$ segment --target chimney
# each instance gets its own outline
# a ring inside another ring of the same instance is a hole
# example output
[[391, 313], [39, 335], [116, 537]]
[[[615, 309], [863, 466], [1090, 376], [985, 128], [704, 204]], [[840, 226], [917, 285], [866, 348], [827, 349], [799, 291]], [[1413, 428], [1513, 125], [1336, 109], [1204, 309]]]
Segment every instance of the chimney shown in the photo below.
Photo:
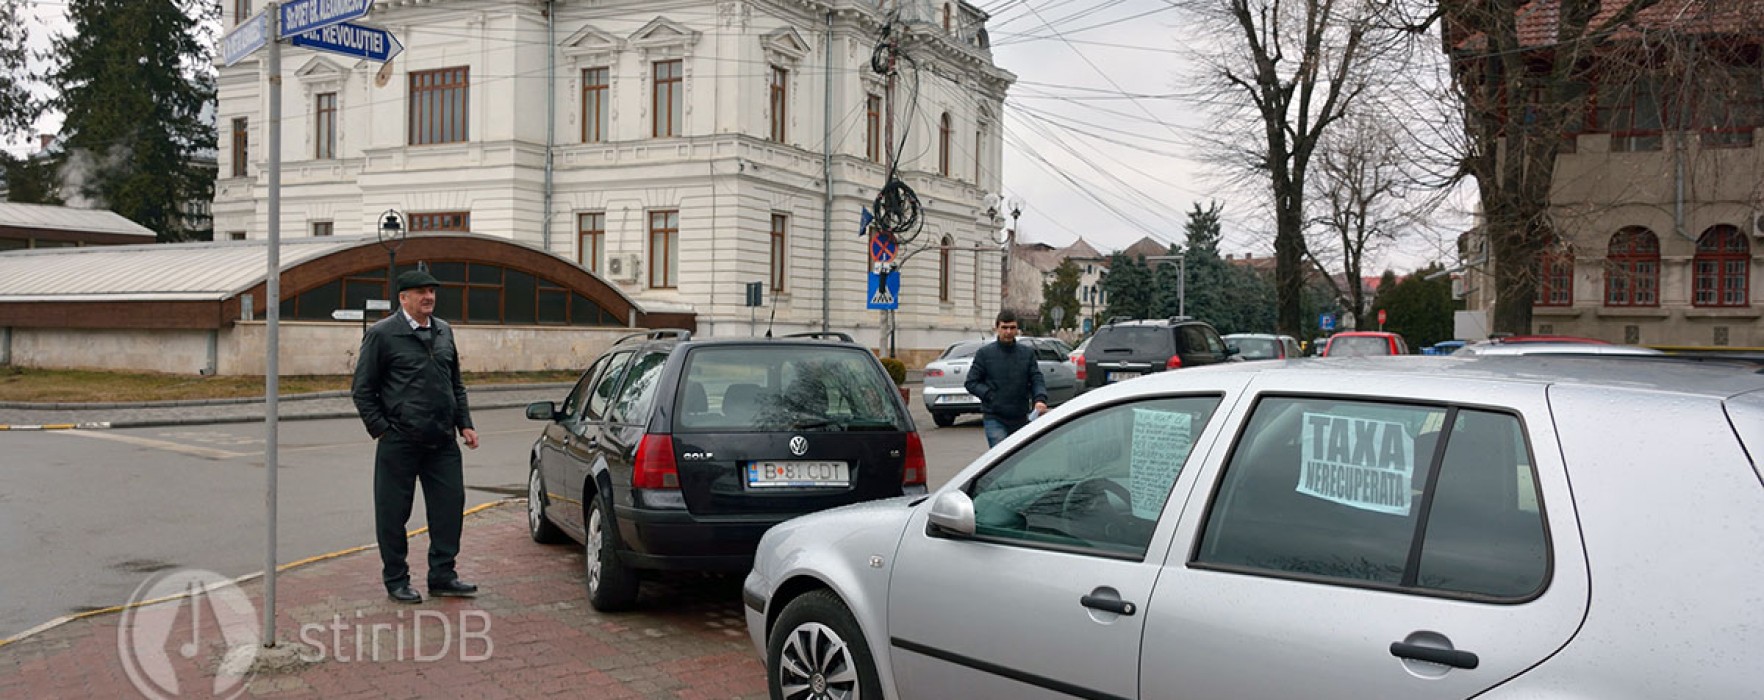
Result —
[[39, 134], [39, 152], [46, 152], [55, 141], [57, 137], [56, 134]]
[[1249, 252], [1245, 252], [1243, 259], [1245, 260], [1249, 260], [1253, 258], [1253, 253]]

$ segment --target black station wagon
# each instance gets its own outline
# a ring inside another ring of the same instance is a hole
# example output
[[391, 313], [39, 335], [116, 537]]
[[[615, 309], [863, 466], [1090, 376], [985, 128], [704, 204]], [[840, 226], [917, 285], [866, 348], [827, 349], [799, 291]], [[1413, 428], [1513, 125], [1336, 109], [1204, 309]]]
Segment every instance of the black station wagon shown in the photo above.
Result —
[[770, 526], [799, 515], [861, 501], [925, 492], [925, 453], [904, 401], [877, 358], [842, 333], [810, 333], [771, 339], [693, 339], [687, 330], [665, 330], [627, 336], [594, 361], [561, 405], [544, 401], [527, 406], [527, 417], [547, 423], [531, 451], [529, 483], [529, 529], [534, 540], [547, 544], [576, 540], [585, 544], [587, 594], [594, 608], [605, 611], [630, 608], [637, 599], [640, 570], [669, 569], [740, 571], [749, 569], [758, 540]]

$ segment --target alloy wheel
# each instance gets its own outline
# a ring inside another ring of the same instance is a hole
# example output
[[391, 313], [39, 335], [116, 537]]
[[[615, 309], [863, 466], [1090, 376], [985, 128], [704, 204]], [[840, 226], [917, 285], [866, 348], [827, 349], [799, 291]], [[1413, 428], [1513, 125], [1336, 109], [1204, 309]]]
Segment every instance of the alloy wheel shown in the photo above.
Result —
[[780, 684], [785, 698], [856, 700], [860, 697], [857, 669], [850, 646], [834, 629], [820, 623], [807, 622], [796, 627], [785, 642], [778, 660]]

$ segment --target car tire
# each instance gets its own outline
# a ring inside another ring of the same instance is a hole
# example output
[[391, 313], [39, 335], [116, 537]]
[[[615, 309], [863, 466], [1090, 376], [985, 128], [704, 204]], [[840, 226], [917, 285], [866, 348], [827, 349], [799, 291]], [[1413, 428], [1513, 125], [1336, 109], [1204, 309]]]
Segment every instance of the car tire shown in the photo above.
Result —
[[934, 412], [932, 416], [934, 423], [939, 427], [949, 427], [953, 425], [957, 418], [957, 414], [950, 413]]
[[863, 700], [882, 697], [879, 675], [866, 639], [848, 608], [829, 590], [821, 589], [804, 594], [786, 605], [769, 636], [765, 664], [770, 697], [774, 700], [795, 700], [829, 695]]
[[560, 544], [568, 541], [568, 536], [547, 517], [545, 493], [542, 475], [536, 464], [530, 467], [528, 495], [528, 517], [529, 533], [533, 541], [543, 544]]
[[590, 604], [595, 610], [603, 612], [617, 612], [631, 609], [636, 602], [639, 586], [638, 574], [619, 560], [616, 549], [616, 525], [606, 499], [592, 496], [585, 526], [585, 585]]

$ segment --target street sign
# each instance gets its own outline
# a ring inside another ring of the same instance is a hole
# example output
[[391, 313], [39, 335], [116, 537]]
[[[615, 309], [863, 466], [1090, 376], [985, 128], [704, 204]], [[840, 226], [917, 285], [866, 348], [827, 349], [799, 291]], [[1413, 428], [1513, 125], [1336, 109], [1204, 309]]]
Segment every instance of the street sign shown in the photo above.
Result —
[[291, 41], [294, 46], [308, 48], [376, 62], [388, 62], [402, 52], [404, 48], [392, 33], [384, 29], [344, 22], [294, 36]]
[[898, 251], [898, 244], [896, 239], [890, 234], [884, 232], [873, 235], [870, 242], [870, 256], [873, 263], [886, 263], [894, 260]]
[[750, 307], [758, 307], [763, 305], [763, 294], [764, 282], [748, 282], [745, 287], [745, 296], [744, 305]]
[[365, 311], [357, 309], [339, 309], [332, 312], [332, 319], [340, 321], [360, 321], [365, 320]]
[[873, 265], [868, 275], [866, 298], [866, 308], [872, 310], [893, 310], [898, 309], [900, 289], [900, 275], [893, 265], [879, 262]]
[[1387, 315], [1386, 310], [1380, 309], [1377, 316], [1378, 322], [1381, 326], [1386, 323]]
[[222, 37], [220, 43], [223, 66], [231, 66], [268, 43], [268, 14], [260, 12], [241, 23]]
[[1055, 306], [1050, 309], [1050, 313], [1054, 327], [1059, 328], [1064, 315], [1064, 308], [1059, 306]]
[[374, 4], [373, 0], [291, 0], [280, 6], [280, 17], [279, 38], [291, 38], [324, 27], [366, 17]]
[[1319, 315], [1319, 328], [1323, 331], [1332, 331], [1335, 329], [1336, 315], [1328, 313], [1324, 313]]
[[369, 299], [365, 301], [365, 310], [370, 311], [387, 311], [391, 310], [391, 304], [390, 300], [378, 299]]

